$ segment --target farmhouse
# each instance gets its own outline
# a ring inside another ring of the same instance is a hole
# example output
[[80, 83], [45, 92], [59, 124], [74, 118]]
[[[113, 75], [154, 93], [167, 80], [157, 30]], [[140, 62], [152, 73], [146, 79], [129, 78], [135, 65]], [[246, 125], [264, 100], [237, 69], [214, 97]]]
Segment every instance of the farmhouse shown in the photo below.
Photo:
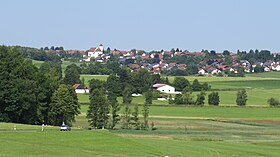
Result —
[[198, 74], [203, 75], [207, 74], [206, 73], [204, 69], [200, 69], [198, 72]]
[[175, 92], [175, 88], [169, 85], [165, 84], [155, 84], [154, 83], [153, 88], [163, 93], [171, 93], [169, 94], [174, 93], [172, 94], [177, 93], [179, 92]]
[[73, 87], [74, 88], [76, 93], [78, 94], [79, 93], [80, 94], [89, 93], [89, 89], [88, 88], [84, 88], [81, 84], [74, 84]]

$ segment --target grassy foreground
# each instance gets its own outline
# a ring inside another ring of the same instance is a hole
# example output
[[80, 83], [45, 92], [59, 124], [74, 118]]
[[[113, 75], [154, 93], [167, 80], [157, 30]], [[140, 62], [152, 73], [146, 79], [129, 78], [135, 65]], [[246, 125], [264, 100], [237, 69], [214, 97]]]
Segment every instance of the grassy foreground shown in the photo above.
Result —
[[139, 138], [123, 137], [115, 135], [107, 131], [84, 131], [60, 132], [22, 132], [12, 133], [10, 132], [0, 133], [0, 156], [102, 156], [115, 157], [120, 156], [124, 157], [133, 156], [135, 157], [140, 156], [150, 157], [169, 156], [193, 156], [200, 157], [208, 156], [212, 157], [217, 156], [243, 156], [245, 157], [252, 156], [256, 157], [261, 156], [266, 156], [275, 157], [279, 155], [279, 150], [280, 142], [276, 142], [270, 143], [266, 142], [258, 143], [243, 142], [201, 141], [187, 141], [174, 139], [146, 138]]

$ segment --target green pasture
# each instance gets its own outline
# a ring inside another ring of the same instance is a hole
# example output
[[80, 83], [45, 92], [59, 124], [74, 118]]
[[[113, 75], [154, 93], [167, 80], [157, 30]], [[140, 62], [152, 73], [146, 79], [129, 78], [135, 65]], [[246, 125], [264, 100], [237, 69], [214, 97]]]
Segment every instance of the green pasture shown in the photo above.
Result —
[[[152, 117], [155, 116], [155, 118], [159, 116], [160, 117], [164, 117], [171, 118], [169, 117], [180, 118], [190, 119], [193, 118], [239, 118], [244, 119], [242, 118], [257, 119], [265, 119], [280, 120], [280, 108], [260, 107], [203, 107], [183, 106], [150, 106], [150, 114]], [[88, 105], [82, 105], [81, 107], [81, 111], [84, 116], [86, 114], [88, 109]], [[122, 105], [120, 113], [121, 115], [123, 112], [124, 107]], [[141, 114], [142, 108], [142, 106], [139, 106], [140, 115]], [[133, 105], [130, 106], [131, 110], [135, 109]]]
[[89, 81], [92, 79], [97, 79], [105, 81], [107, 81], [107, 77], [110, 75], [88, 75], [84, 74], [80, 75], [80, 77], [81, 81], [83, 77], [85, 81], [85, 84], [88, 88], [89, 84]]
[[[272, 97], [280, 99], [280, 78], [279, 80], [280, 73], [276, 72], [266, 72], [268, 73], [249, 74], [245, 77], [219, 77], [211, 76], [213, 77], [193, 76], [189, 76], [185, 77], [191, 82], [195, 79], [197, 79], [201, 82], [208, 82], [211, 86], [212, 90], [218, 91], [220, 96], [220, 105], [236, 105], [236, 98], [237, 90], [243, 88], [247, 89], [248, 100], [247, 104], [252, 106], [257, 105], [262, 105], [267, 106], [267, 100]], [[89, 80], [93, 78], [97, 79], [106, 80], [108, 76], [106, 75], [80, 75], [85, 78], [85, 82], [88, 83], [88, 79]], [[133, 104], [144, 104], [144, 98], [142, 97], [134, 97]], [[168, 105], [168, 101], [158, 101], [156, 100], [152, 103], [155, 105]], [[81, 102], [86, 102], [86, 96], [78, 96], [83, 98], [81, 98]], [[175, 76], [168, 76], [170, 82], [173, 82]], [[207, 106], [207, 96], [205, 103]], [[194, 93], [194, 98], [195, 100], [196, 93]], [[120, 103], [122, 99], [118, 99]], [[206, 93], [209, 94], [209, 92]]]
[[[247, 89], [247, 93], [248, 97], [247, 106], [256, 106], [254, 105], [263, 106], [268, 106], [267, 101], [269, 98], [273, 97], [279, 99], [280, 99], [280, 88], [278, 89]], [[236, 106], [236, 99], [237, 91], [219, 91], [220, 101], [220, 106], [226, 106], [230, 105], [232, 106]], [[78, 94], [78, 98], [80, 103], [89, 103], [89, 94]], [[132, 103], [135, 104], [144, 104], [145, 100], [144, 96], [139, 96], [141, 97], [133, 97], [133, 99]], [[165, 101], [153, 100], [153, 105], [158, 105], [162, 106], [163, 105], [168, 105], [168, 101], [167, 100]], [[212, 92], [206, 92], [206, 97], [205, 104], [207, 107], [208, 103], [208, 94]], [[193, 94], [193, 98], [195, 101], [197, 93], [199, 92], [194, 92]], [[118, 99], [118, 103], [122, 103], [122, 99], [120, 96]], [[173, 95], [174, 99], [175, 95]]]
[[119, 156], [128, 157], [133, 156], [137, 157], [143, 156], [147, 157], [174, 156], [178, 157], [181, 156], [188, 156], [205, 157], [203, 156], [215, 157], [240, 156], [245, 157], [252, 156], [256, 157], [261, 156], [266, 156], [275, 157], [279, 155], [279, 150], [280, 142], [236, 142], [214, 141], [192, 141], [173, 138], [168, 139], [162, 138], [157, 138], [125, 137], [116, 135], [107, 131], [80, 131], [78, 132], [23, 132], [11, 133], [13, 132], [0, 133], [0, 156], [59, 156], [102, 156], [115, 157]]
[[280, 78], [280, 72], [272, 71], [271, 72], [257, 73], [248, 73], [247, 72], [246, 77], [253, 77], [268, 78]]

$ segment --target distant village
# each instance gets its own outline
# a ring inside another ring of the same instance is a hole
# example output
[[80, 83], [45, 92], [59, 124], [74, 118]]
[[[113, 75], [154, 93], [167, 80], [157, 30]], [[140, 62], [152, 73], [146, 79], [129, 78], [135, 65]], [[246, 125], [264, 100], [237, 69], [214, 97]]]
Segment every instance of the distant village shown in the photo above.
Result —
[[[90, 48], [89, 50], [65, 50], [56, 49], [55, 52], [59, 55], [63, 51], [68, 55], [68, 59], [77, 62], [94, 63], [105, 63], [109, 61], [117, 61], [120, 65], [128, 67], [132, 72], [137, 71], [142, 68], [144, 68], [155, 74], [167, 74], [174, 70], [178, 72], [172, 73], [170, 74], [175, 76], [184, 75], [191, 75], [195, 74], [200, 75], [210, 75], [227, 76], [231, 74], [233, 76], [242, 73], [267, 72], [272, 71], [280, 71], [280, 65], [278, 59], [280, 59], [278, 53], [272, 53], [267, 50], [256, 51], [251, 50], [248, 52], [244, 51], [232, 52], [227, 51], [221, 52], [203, 50], [200, 52], [190, 52], [186, 50], [174, 49], [167, 51], [164, 50], [158, 51], [145, 52], [144, 50], [138, 50], [134, 49], [129, 51], [106, 48], [106, 51], [101, 43], [99, 46]], [[192, 72], [183, 73], [179, 72], [188, 70]], [[48, 48], [47, 51], [51, 51]]]

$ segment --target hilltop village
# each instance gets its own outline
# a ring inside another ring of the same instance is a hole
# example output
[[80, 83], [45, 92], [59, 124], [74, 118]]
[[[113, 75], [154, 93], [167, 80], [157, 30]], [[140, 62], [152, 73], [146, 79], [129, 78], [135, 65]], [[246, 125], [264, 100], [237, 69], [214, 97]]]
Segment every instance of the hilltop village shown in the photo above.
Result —
[[[214, 50], [209, 51], [207, 50], [202, 50], [199, 52], [190, 52], [187, 50], [182, 50], [178, 48], [173, 48], [169, 51], [165, 50], [147, 52], [142, 50], [133, 49], [129, 51], [115, 49], [111, 50], [109, 47], [105, 49], [101, 43], [99, 46], [91, 48], [87, 50], [64, 50], [63, 47], [56, 47], [52, 46], [51, 48], [46, 47], [40, 49], [47, 52], [59, 55], [63, 61], [81, 62], [88, 63], [99, 63], [116, 62], [123, 66], [128, 67], [132, 72], [139, 71], [139, 69], [143, 68], [155, 74], [161, 74], [177, 76], [198, 75], [206, 75], [229, 76], [233, 77], [236, 76], [240, 77], [244, 76], [244, 73], [256, 73], [274, 71], [280, 71], [280, 64], [279, 66], [280, 56], [278, 53], [273, 53], [268, 50], [249, 50], [248, 52], [244, 51], [231, 52], [227, 50], [221, 52], [217, 52]], [[109, 74], [108, 71], [96, 73], [92, 73], [88, 71], [87, 74]]]

